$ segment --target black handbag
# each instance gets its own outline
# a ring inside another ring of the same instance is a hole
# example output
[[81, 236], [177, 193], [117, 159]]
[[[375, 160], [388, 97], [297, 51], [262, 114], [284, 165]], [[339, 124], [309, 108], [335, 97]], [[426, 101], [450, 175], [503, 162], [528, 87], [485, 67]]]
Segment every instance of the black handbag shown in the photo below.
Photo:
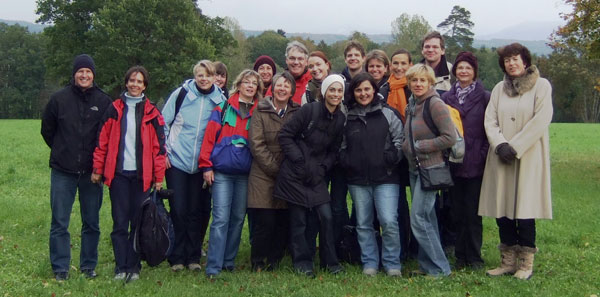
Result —
[[417, 155], [414, 148], [414, 144], [412, 124], [413, 116], [411, 115], [409, 123], [409, 139], [411, 150], [415, 159], [416, 167], [418, 171], [422, 190], [431, 191], [447, 189], [454, 186], [448, 162], [444, 154], [444, 163], [440, 165], [435, 165], [431, 167], [427, 168], [423, 168], [420, 163]]

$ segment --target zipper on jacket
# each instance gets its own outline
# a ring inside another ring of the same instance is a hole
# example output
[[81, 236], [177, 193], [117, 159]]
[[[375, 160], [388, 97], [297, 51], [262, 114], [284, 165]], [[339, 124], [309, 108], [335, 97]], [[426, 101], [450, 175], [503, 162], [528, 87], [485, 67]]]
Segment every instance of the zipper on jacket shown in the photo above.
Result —
[[[196, 156], [196, 151], [198, 148], [198, 142], [200, 126], [202, 119], [203, 111], [206, 103], [204, 99], [209, 99], [207, 98], [203, 98], [207, 96], [199, 96], [197, 100], [202, 100], [200, 101], [201, 103], [200, 110], [198, 114], [196, 130], [195, 136], [194, 143], [193, 155]], [[197, 157], [192, 160], [190, 171], [193, 172], [198, 168], [198, 159]]]

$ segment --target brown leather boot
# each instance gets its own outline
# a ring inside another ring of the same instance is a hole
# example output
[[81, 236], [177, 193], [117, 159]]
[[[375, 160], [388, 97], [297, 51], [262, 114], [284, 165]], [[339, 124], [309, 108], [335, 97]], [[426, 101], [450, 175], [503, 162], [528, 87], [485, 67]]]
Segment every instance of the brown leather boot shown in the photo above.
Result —
[[518, 270], [514, 274], [513, 276], [519, 279], [526, 280], [530, 279], [533, 273], [533, 268], [534, 256], [538, 249], [536, 248], [526, 247], [522, 246], [518, 254], [519, 266]]
[[518, 267], [517, 262], [517, 254], [519, 249], [519, 245], [509, 246], [501, 243], [498, 247], [501, 253], [501, 257], [502, 259], [500, 267], [487, 271], [487, 275], [492, 276], [498, 276], [506, 274], [512, 274], [516, 272]]

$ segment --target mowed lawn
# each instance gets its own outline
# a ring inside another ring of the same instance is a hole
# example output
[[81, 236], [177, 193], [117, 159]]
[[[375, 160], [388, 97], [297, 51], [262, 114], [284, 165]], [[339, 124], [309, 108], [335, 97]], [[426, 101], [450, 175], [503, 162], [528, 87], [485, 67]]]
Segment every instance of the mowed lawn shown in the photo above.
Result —
[[[78, 202], [74, 207], [70, 229], [72, 242], [71, 279], [61, 284], [53, 279], [48, 253], [48, 240], [50, 223], [48, 150], [39, 133], [40, 120], [0, 120], [0, 296], [263, 296], [592, 296], [600, 294], [600, 124], [552, 124], [550, 129], [551, 139], [552, 179], [554, 220], [537, 221], [537, 242], [540, 250], [536, 257], [533, 278], [528, 281], [519, 281], [509, 276], [494, 278], [487, 277], [484, 271], [459, 270], [446, 278], [409, 277], [407, 272], [418, 267], [415, 261], [410, 261], [403, 267], [404, 277], [390, 278], [381, 273], [375, 278], [363, 276], [360, 267], [346, 265], [346, 272], [336, 276], [320, 271], [314, 280], [294, 274], [288, 257], [277, 272], [250, 273], [247, 226], [244, 231], [237, 261], [238, 270], [232, 274], [224, 272], [217, 281], [208, 281], [203, 274], [186, 271], [176, 274], [170, 271], [166, 262], [155, 268], [144, 267], [139, 281], [128, 284], [113, 280], [113, 258], [110, 236], [111, 227], [110, 202], [106, 188], [101, 215], [101, 239], [99, 249], [98, 279], [86, 280], [78, 271], [80, 240], [80, 220]], [[497, 227], [493, 219], [485, 218], [483, 254], [487, 268], [495, 267], [499, 262]]]

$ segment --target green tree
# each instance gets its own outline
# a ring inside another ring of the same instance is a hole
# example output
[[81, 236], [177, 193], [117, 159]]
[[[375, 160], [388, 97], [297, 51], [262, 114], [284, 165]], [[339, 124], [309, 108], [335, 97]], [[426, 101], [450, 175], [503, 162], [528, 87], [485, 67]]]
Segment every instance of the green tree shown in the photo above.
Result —
[[596, 0], [565, 0], [564, 2], [573, 7], [573, 11], [569, 13], [561, 14], [562, 18], [567, 21], [567, 24], [559, 28], [552, 36], [552, 46], [557, 49], [569, 49], [578, 51], [580, 53], [586, 54], [595, 59], [600, 59], [600, 1]]
[[263, 55], [267, 55], [274, 59], [275, 63], [280, 66], [285, 65], [285, 51], [287, 44], [290, 41], [285, 37], [272, 30], [268, 30], [256, 36], [250, 37], [247, 40], [249, 52], [249, 57], [251, 61], [255, 61], [259, 56]]
[[422, 15], [410, 15], [406, 13], [403, 13], [391, 23], [393, 41], [397, 47], [406, 49], [413, 55], [420, 55], [420, 43], [422, 39], [432, 28]]
[[355, 40], [361, 43], [367, 52], [368, 52], [374, 49], [378, 49], [379, 45], [371, 40], [365, 33], [354, 31], [348, 39], [349, 40]]
[[39, 118], [44, 102], [40, 96], [45, 87], [44, 77], [45, 75], [45, 67], [43, 62], [45, 51], [45, 41], [40, 34], [29, 33], [26, 27], [17, 25], [9, 26], [4, 23], [0, 23], [0, 118]]
[[443, 35], [446, 43], [446, 47], [450, 53], [456, 54], [460, 51], [465, 50], [472, 50], [472, 46], [474, 34], [471, 30], [475, 24], [470, 20], [471, 14], [468, 10], [457, 5], [454, 5], [449, 16], [437, 26]]
[[[234, 42], [232, 36], [222, 26], [224, 19], [211, 19], [202, 15], [200, 10], [195, 7], [193, 1], [185, 0], [146, 0], [65, 1], [39, 0], [37, 12], [41, 14], [40, 21], [55, 23], [46, 32], [50, 38], [48, 65], [54, 75], [69, 78], [64, 73], [70, 73], [71, 61], [75, 55], [84, 52], [91, 54], [94, 58], [99, 70], [96, 82], [114, 97], [121, 91], [123, 75], [128, 67], [138, 64], [145, 66], [150, 72], [150, 86], [147, 93], [154, 101], [166, 95], [185, 77], [190, 77], [192, 65], [201, 58], [213, 59], [217, 51]], [[77, 27], [75, 44], [69, 40], [73, 36], [72, 26]]]
[[249, 56], [248, 44], [245, 36], [239, 23], [235, 18], [225, 17], [224, 27], [229, 31], [235, 40], [235, 44], [224, 48], [217, 56], [222, 62], [226, 64], [228, 71], [228, 78], [229, 88], [231, 88], [231, 84], [237, 75], [239, 73], [244, 69], [253, 67], [254, 60], [250, 61]]

